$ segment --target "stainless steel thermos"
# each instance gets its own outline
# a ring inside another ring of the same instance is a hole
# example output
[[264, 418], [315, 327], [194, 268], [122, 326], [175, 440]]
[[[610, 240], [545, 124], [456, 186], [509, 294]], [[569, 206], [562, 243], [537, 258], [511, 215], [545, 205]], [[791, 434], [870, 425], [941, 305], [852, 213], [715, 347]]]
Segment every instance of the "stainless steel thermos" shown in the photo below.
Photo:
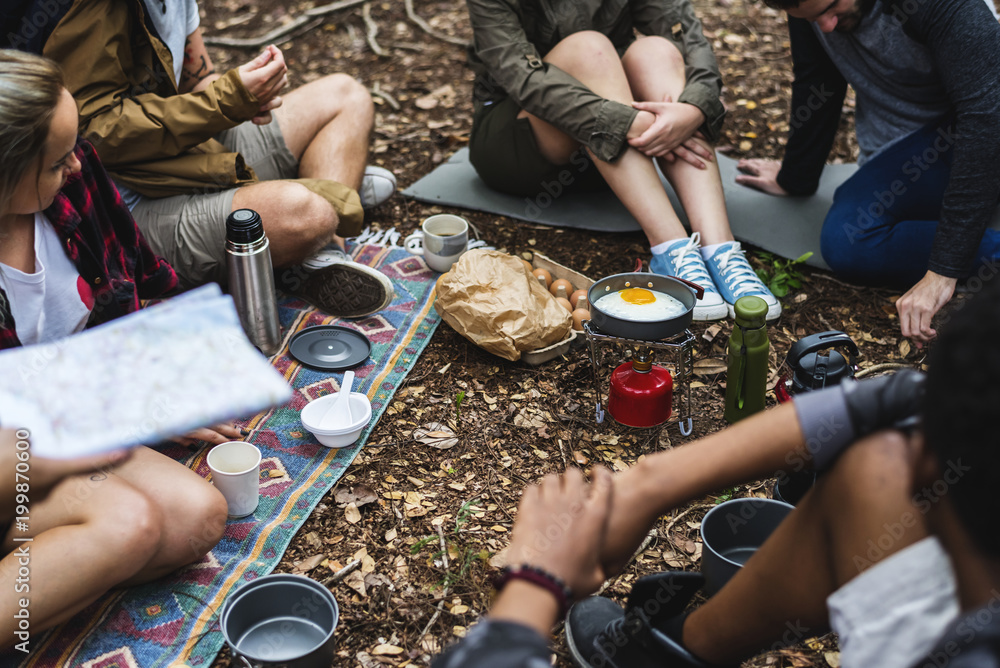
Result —
[[265, 234], [261, 218], [257, 212], [249, 209], [239, 209], [231, 213], [226, 220], [226, 252], [229, 292], [233, 298], [244, 330], [250, 341], [266, 355], [271, 356], [279, 350], [281, 339], [272, 264], [268, 240]]

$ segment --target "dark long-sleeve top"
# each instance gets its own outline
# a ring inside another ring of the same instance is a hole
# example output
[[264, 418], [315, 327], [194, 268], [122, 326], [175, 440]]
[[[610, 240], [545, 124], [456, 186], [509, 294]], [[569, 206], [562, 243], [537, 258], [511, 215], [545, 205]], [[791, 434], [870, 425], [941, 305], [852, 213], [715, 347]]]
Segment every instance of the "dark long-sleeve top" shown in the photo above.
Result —
[[[954, 119], [952, 169], [927, 269], [945, 276], [960, 277], [971, 271], [977, 247], [1000, 198], [1000, 26], [981, 0], [921, 0], [917, 2], [886, 0], [873, 10], [887, 12], [910, 39], [927, 47], [950, 104], [950, 113]], [[837, 129], [847, 81], [828, 55], [810, 23], [789, 17], [789, 30], [792, 46], [793, 74], [791, 130], [778, 183], [792, 194], [810, 194], [815, 191]]]

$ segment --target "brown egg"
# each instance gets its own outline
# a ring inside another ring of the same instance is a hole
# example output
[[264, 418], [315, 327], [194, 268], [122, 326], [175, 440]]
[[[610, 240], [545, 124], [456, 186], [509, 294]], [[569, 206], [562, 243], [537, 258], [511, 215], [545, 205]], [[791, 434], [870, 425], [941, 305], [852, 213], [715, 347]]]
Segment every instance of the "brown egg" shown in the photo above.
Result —
[[572, 293], [569, 299], [571, 303], [575, 308], [579, 308], [578, 300], [582, 297], [586, 299], [588, 290], [584, 289], [578, 289]]
[[567, 299], [561, 297], [557, 297], [556, 302], [561, 306], [567, 310], [567, 312], [572, 312], [572, 307]]
[[[554, 296], [566, 298], [568, 300], [569, 296], [573, 291], [573, 286], [567, 279], [556, 279], [551, 282], [549, 289]], [[563, 294], [558, 293], [561, 287]]]
[[590, 310], [583, 308], [578, 308], [573, 310], [571, 314], [573, 320], [573, 324], [572, 326], [575, 331], [583, 331], [583, 321], [590, 319]]
[[532, 271], [533, 275], [540, 278], [544, 280], [546, 288], [551, 284], [552, 278], [550, 272], [542, 268], [539, 268]]
[[531, 263], [526, 260], [522, 258], [517, 258], [520, 259], [523, 264], [528, 272], [532, 273], [534, 269]]

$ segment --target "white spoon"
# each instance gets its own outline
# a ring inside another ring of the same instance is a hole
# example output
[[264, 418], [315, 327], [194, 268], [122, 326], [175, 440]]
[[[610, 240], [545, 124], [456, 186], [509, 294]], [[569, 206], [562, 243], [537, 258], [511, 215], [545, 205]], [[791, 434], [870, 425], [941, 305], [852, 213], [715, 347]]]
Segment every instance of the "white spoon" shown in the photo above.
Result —
[[350, 427], [353, 423], [353, 418], [350, 407], [350, 397], [355, 376], [354, 372], [349, 370], [345, 372], [340, 390], [332, 404], [320, 421], [320, 429], [337, 429]]

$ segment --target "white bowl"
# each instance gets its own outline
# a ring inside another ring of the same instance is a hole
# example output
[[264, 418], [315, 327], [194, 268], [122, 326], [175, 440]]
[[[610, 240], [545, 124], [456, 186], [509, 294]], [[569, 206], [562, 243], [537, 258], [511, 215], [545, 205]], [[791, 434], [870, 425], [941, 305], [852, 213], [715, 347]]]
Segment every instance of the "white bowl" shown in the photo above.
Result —
[[303, 408], [300, 415], [303, 426], [314, 435], [322, 445], [333, 448], [343, 447], [354, 443], [368, 424], [371, 418], [372, 413], [370, 400], [364, 393], [352, 392], [349, 398], [351, 412], [354, 419], [353, 423], [346, 427], [335, 429], [325, 429], [318, 426], [328, 410], [337, 399], [337, 394], [326, 395], [311, 402]]

